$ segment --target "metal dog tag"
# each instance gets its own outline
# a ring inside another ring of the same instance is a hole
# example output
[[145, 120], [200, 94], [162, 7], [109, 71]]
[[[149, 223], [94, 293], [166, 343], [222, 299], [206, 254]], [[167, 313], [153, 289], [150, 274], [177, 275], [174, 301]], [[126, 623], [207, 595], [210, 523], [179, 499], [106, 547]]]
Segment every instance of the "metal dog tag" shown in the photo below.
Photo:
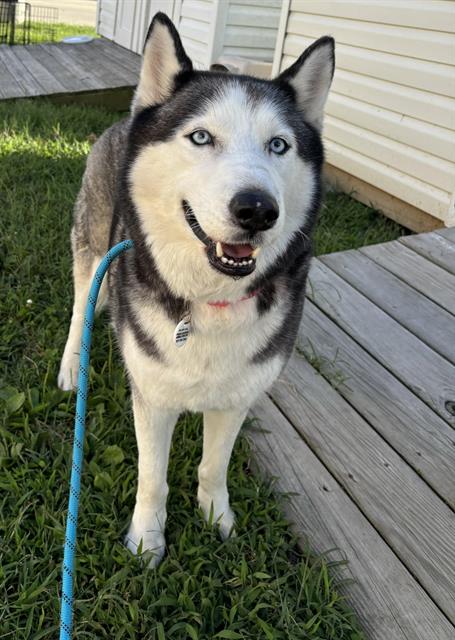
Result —
[[174, 332], [174, 342], [177, 347], [181, 347], [184, 346], [188, 339], [189, 335], [191, 331], [191, 317], [192, 316], [188, 315], [183, 317], [181, 321], [177, 325]]

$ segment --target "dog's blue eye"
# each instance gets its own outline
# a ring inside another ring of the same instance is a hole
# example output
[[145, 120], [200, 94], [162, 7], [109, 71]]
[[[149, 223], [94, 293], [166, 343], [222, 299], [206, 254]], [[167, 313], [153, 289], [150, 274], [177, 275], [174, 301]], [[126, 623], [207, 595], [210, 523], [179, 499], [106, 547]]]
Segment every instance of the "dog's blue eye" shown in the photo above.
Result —
[[196, 130], [189, 136], [192, 142], [197, 145], [204, 145], [211, 144], [213, 140], [209, 132], [205, 130]]
[[279, 137], [276, 137], [269, 141], [269, 150], [274, 153], [279, 155], [283, 155], [289, 149], [289, 145], [284, 139]]

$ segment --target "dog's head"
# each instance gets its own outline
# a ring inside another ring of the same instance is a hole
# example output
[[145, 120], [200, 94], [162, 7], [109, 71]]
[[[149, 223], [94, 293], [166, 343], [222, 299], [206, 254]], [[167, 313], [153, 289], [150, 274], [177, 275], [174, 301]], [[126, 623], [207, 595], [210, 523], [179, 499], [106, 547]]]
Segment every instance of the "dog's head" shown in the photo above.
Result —
[[241, 279], [243, 285], [262, 272], [282, 254], [295, 234], [308, 227], [308, 218], [316, 214], [323, 150], [320, 136], [324, 107], [334, 71], [334, 43], [331, 37], [322, 37], [306, 50], [294, 64], [275, 79], [269, 81], [217, 71], [194, 71], [173, 23], [162, 13], [155, 15], [147, 36], [140, 78], [133, 104], [133, 119], [130, 135], [128, 174], [130, 194], [138, 214], [142, 231], [150, 244], [159, 267], [176, 292], [199, 294], [225, 290]]

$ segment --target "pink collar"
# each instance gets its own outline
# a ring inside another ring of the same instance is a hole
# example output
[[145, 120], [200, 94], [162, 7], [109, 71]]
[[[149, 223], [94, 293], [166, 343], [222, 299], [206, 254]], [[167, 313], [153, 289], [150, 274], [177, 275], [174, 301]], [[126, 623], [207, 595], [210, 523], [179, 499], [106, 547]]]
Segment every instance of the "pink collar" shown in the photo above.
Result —
[[256, 296], [259, 292], [261, 290], [257, 289], [259, 290], [255, 290], [248, 294], [242, 297], [238, 300], [234, 302], [224, 301], [218, 301], [208, 302], [207, 304], [213, 307], [220, 308], [224, 308], [229, 306], [238, 302], [244, 301]]

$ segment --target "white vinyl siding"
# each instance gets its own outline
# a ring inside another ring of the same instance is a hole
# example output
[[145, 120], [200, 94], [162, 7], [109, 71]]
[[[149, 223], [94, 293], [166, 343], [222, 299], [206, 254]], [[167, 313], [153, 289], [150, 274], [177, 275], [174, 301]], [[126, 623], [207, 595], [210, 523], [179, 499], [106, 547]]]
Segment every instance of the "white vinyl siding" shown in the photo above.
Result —
[[222, 54], [245, 57], [251, 59], [269, 62], [273, 60], [281, 7], [281, 0], [238, 0], [229, 2], [227, 15]]
[[103, 0], [97, 3], [97, 30], [99, 34], [109, 39], [113, 39], [115, 31], [117, 0]]
[[341, 0], [337, 1], [290, 0], [286, 16], [282, 16], [282, 32], [279, 37], [274, 66], [276, 71], [290, 65], [302, 51], [318, 37], [325, 34], [334, 35], [336, 42], [336, 71], [326, 110], [325, 137], [328, 163], [426, 212], [450, 225], [455, 224], [455, 212], [451, 203], [455, 186], [455, 3], [450, 0], [413, 1], [373, 0]]
[[207, 68], [210, 55], [209, 48], [211, 36], [211, 32], [215, 18], [215, 3], [211, 0], [182, 0], [178, 11], [179, 15], [175, 17], [175, 23], [180, 35], [187, 54], [192, 59], [193, 63], [196, 68]]
[[280, 15], [281, 0], [98, 0], [97, 25], [98, 33], [137, 53], [141, 53], [148, 26], [154, 14], [158, 11], [165, 11], [173, 20], [180, 34], [184, 47], [196, 68], [207, 68], [222, 55], [240, 56], [255, 60], [271, 62], [273, 58]]
[[154, 14], [159, 11], [165, 12], [172, 19], [177, 0], [97, 0], [97, 33], [136, 53], [142, 53], [145, 38], [149, 24]]

